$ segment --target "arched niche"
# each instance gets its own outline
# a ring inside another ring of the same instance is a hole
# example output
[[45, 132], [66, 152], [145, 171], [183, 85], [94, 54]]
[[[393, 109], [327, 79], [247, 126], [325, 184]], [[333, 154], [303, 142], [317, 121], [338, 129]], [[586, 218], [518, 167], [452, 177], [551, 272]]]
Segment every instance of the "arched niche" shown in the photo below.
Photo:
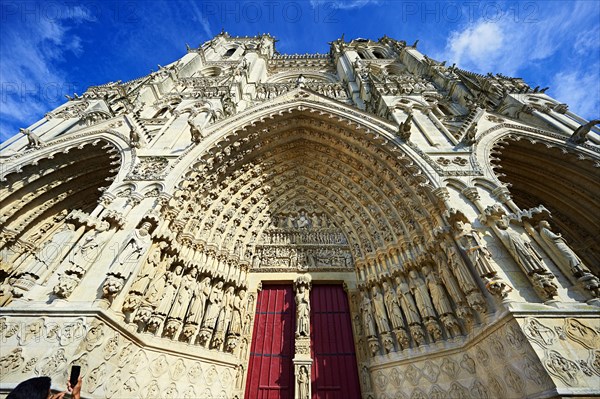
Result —
[[102, 193], [108, 187], [119, 171], [122, 160], [117, 147], [107, 140], [98, 139], [73, 146], [49, 150], [36, 159], [30, 159], [21, 166], [4, 176], [0, 190], [0, 248], [3, 252], [3, 264], [0, 280], [10, 274], [12, 258], [20, 251], [33, 251], [45, 241], [72, 210], [77, 209], [90, 214], [97, 205]]
[[600, 247], [598, 243], [600, 239], [600, 171], [596, 162], [581, 157], [572, 151], [535, 140], [511, 135], [496, 142], [490, 153], [495, 157], [492, 162], [494, 170], [500, 181], [508, 185], [514, 201], [520, 208], [525, 209], [543, 205], [552, 213], [552, 223], [554, 230], [562, 234], [586, 265], [596, 273], [600, 272]]

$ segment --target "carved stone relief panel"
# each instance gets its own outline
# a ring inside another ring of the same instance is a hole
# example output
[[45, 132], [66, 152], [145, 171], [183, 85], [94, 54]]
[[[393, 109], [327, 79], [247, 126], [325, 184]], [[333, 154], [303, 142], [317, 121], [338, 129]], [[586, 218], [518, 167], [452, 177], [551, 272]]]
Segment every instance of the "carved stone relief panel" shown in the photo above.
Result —
[[237, 389], [233, 379], [237, 373], [238, 363], [232, 355], [222, 356], [206, 353], [202, 356], [199, 351], [185, 351], [178, 356], [173, 350], [166, 353], [140, 348], [136, 342], [131, 342], [127, 336], [99, 319], [83, 316], [76, 319], [50, 316], [39, 318], [4, 316], [0, 319], [0, 341], [3, 348], [15, 348], [9, 351], [2, 351], [0, 358], [0, 371], [3, 385], [13, 386], [26, 379], [36, 376], [50, 376], [57, 385], [66, 384], [71, 364], [81, 365], [81, 375], [84, 381], [82, 394], [86, 396], [107, 398], [138, 397], [168, 398], [196, 397], [200, 388], [206, 397], [232, 397]]
[[[376, 363], [370, 366], [370, 376], [374, 397], [443, 398], [451, 397], [462, 398], [519, 398], [531, 396], [552, 389], [554, 385], [541, 360], [527, 342], [518, 324], [514, 321], [509, 321], [498, 327], [492, 327], [490, 333], [482, 332], [485, 338], [469, 342], [465, 341], [460, 351], [434, 357], [428, 356], [427, 350], [409, 360], [404, 357], [378, 358]], [[555, 357], [548, 360], [557, 364], [562, 360]]]
[[348, 241], [341, 229], [333, 222], [327, 213], [306, 199], [300, 198], [286, 206], [270, 216], [270, 225], [265, 229], [256, 246], [251, 270], [260, 272], [275, 271], [321, 271], [352, 270], [354, 266], [353, 260]]
[[[600, 351], [600, 319], [589, 317], [568, 317], [564, 318], [548, 317], [529, 317], [518, 321], [525, 335], [530, 341], [537, 357], [541, 360], [544, 369], [550, 376], [556, 385], [562, 389], [569, 389], [590, 390], [597, 386], [600, 373], [599, 364], [597, 355]], [[533, 377], [537, 379], [539, 372], [536, 370], [531, 373]]]

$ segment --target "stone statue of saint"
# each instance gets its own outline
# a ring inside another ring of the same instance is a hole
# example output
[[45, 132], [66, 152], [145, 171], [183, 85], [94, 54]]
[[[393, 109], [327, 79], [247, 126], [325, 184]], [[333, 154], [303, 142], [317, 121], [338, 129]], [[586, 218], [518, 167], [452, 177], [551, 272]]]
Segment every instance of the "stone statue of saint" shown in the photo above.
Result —
[[390, 330], [388, 320], [386, 314], [383, 298], [381, 294], [378, 286], [374, 285], [371, 290], [372, 296], [372, 303], [375, 315], [376, 324], [378, 329], [380, 333], [389, 332]]
[[364, 330], [367, 337], [371, 337], [377, 335], [371, 302], [371, 301], [367, 292], [361, 292], [362, 299], [361, 308], [361, 312], [364, 326]]
[[416, 305], [412, 296], [410, 292], [410, 288], [408, 284], [404, 279], [399, 276], [397, 276], [395, 280], [397, 285], [397, 295], [399, 299], [402, 310], [403, 310], [409, 325], [414, 324], [420, 324], [421, 320]]
[[233, 310], [233, 303], [235, 298], [234, 294], [235, 286], [230, 286], [224, 291], [223, 296], [222, 305], [218, 315], [213, 342], [213, 346], [218, 347], [223, 341], [226, 333], [229, 327], [231, 321]]
[[425, 276], [426, 284], [429, 289], [433, 305], [440, 315], [448, 314], [452, 313], [452, 308], [450, 303], [445, 293], [440, 280], [438, 276], [427, 266], [423, 266], [422, 271]]
[[103, 245], [108, 238], [110, 226], [108, 222], [102, 221], [95, 231], [91, 231], [80, 239], [72, 255], [68, 259], [69, 265], [66, 271], [59, 277], [59, 281], [53, 290], [56, 296], [63, 298], [69, 297], [79, 283], [81, 279], [88, 269], [93, 263], [100, 253]]
[[496, 271], [490, 263], [491, 255], [478, 233], [472, 229], [470, 224], [461, 220], [457, 220], [454, 222], [453, 229], [455, 234], [454, 237], [459, 247], [466, 255], [479, 276], [492, 276], [496, 274]]
[[169, 318], [183, 320], [186, 314], [192, 298], [195, 287], [197, 282], [196, 278], [198, 273], [197, 269], [194, 267], [187, 271], [181, 280], [181, 284], [177, 293], [176, 298], [169, 313]]
[[522, 239], [519, 233], [509, 228], [509, 222], [505, 217], [496, 221], [497, 232], [500, 238], [509, 252], [523, 271], [529, 275], [536, 273], [539, 274], [548, 274], [550, 273], [541, 262], [541, 257], [530, 244]]
[[193, 297], [188, 314], [187, 313], [186, 322], [191, 323], [197, 325], [201, 325], [204, 314], [206, 304], [206, 300], [210, 293], [211, 289], [211, 281], [210, 277], [205, 277], [195, 288]]
[[35, 260], [29, 268], [23, 271], [23, 274], [28, 274], [38, 279], [44, 271], [48, 269], [61, 254], [67, 246], [69, 240], [74, 233], [75, 226], [70, 223], [64, 223], [60, 231], [56, 232], [49, 241], [47, 241], [33, 256]]
[[560, 234], [555, 234], [550, 228], [548, 221], [541, 221], [538, 226], [540, 235], [543, 240], [551, 249], [556, 254], [570, 267], [574, 275], [578, 277], [589, 271], [579, 258], [569, 246]]
[[450, 268], [441, 252], [439, 252], [436, 257], [437, 263], [439, 276], [450, 296], [456, 304], [460, 303], [464, 301], [463, 293], [460, 288]]
[[171, 261], [171, 257], [168, 257], [159, 264], [159, 268], [154, 275], [154, 277], [151, 281], [148, 288], [145, 293], [144, 300], [154, 307], [157, 306], [163, 294], [166, 285], [167, 273], [167, 265], [169, 265]]
[[238, 335], [238, 336], [242, 334], [242, 330], [244, 322], [244, 316], [246, 309], [247, 305], [246, 292], [244, 289], [240, 289], [236, 297], [234, 298], [233, 307], [232, 319], [230, 327], [230, 334]]
[[223, 291], [223, 281], [218, 281], [212, 288], [208, 298], [209, 303], [206, 312], [202, 325], [202, 329], [212, 330], [214, 329], [222, 304], [224, 292]]
[[457, 280], [459, 285], [462, 289], [465, 294], [478, 290], [478, 287], [471, 274], [467, 269], [452, 246], [447, 244], [444, 248], [448, 260], [447, 262], [448, 268], [452, 270]]
[[310, 311], [309, 292], [304, 284], [300, 284], [298, 288], [295, 298], [296, 306], [297, 324], [296, 335], [298, 337], [303, 336], [308, 337], [310, 334]]
[[300, 366], [297, 378], [297, 390], [298, 394], [297, 399], [309, 399], [309, 391], [308, 387], [309, 383], [308, 374], [307, 370], [305, 366]]
[[411, 270], [409, 273], [411, 285], [410, 284], [411, 292], [413, 293], [417, 307], [421, 313], [424, 318], [434, 318], [435, 314], [425, 283], [415, 270]]
[[139, 229], [136, 229], [126, 243], [125, 246], [119, 255], [116, 263], [108, 274], [127, 279], [131, 273], [137, 262], [151, 242], [149, 231], [152, 225], [148, 222], [143, 222]]
[[182, 265], [177, 265], [174, 271], [168, 271], [165, 276], [165, 283], [163, 293], [155, 313], [162, 315], [168, 315], [174, 299], [182, 279], [183, 268]]
[[384, 294], [384, 300], [387, 311], [388, 316], [393, 328], [396, 329], [404, 327], [404, 322], [402, 318], [402, 315], [397, 296], [393, 289], [392, 289], [387, 281], [382, 283]]
[[158, 270], [161, 260], [162, 250], [168, 246], [166, 242], [162, 241], [152, 249], [143, 266], [133, 283], [130, 291], [141, 295], [145, 293], [150, 283]]

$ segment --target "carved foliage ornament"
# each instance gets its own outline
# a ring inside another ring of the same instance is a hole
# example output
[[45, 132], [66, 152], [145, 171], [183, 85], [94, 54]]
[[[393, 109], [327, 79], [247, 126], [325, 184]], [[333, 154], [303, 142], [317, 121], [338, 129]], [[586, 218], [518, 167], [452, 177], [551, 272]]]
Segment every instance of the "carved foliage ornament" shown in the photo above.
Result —
[[132, 171], [127, 177], [128, 180], [160, 180], [164, 178], [164, 173], [169, 164], [168, 159], [164, 157], [153, 156], [141, 158]]

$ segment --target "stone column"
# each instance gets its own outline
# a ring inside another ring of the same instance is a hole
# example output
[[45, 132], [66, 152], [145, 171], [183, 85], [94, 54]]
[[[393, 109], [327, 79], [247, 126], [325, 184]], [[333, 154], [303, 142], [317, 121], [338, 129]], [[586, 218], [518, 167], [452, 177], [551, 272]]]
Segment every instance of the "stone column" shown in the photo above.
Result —
[[298, 277], [294, 283], [295, 289], [296, 315], [297, 325], [295, 337], [295, 355], [293, 359], [295, 373], [294, 399], [309, 399], [312, 397], [311, 392], [311, 366], [313, 361], [311, 357], [310, 344], [310, 304], [309, 295], [311, 282], [311, 278], [309, 274], [303, 274]]

